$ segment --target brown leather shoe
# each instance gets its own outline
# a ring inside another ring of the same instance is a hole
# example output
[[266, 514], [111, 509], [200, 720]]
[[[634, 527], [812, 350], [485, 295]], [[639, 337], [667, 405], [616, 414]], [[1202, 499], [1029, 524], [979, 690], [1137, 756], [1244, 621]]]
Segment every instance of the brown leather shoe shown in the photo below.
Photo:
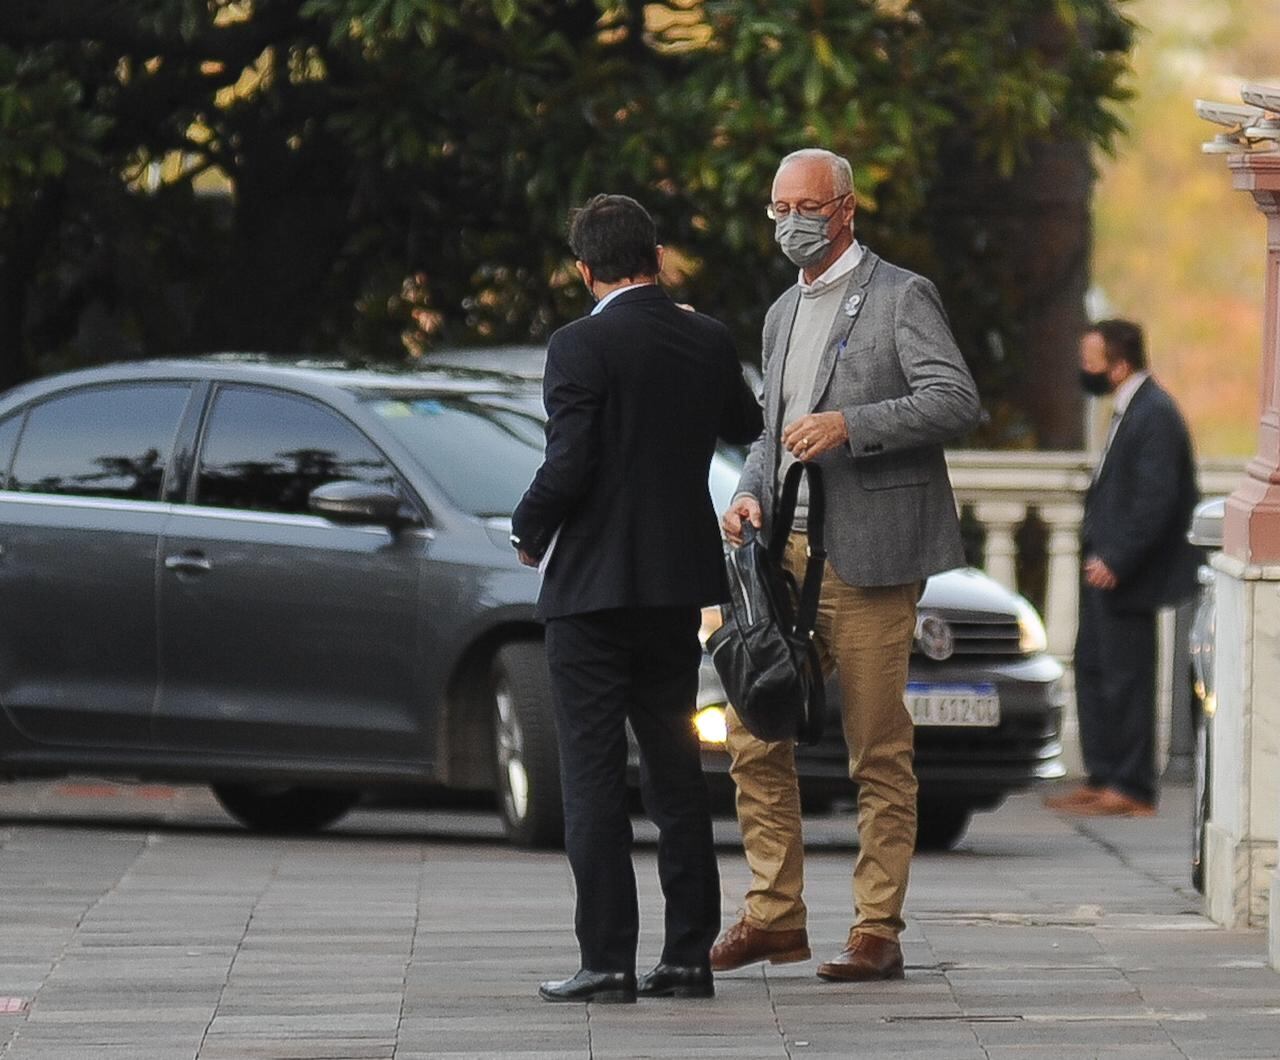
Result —
[[715, 971], [730, 971], [765, 959], [773, 964], [789, 963], [807, 960], [812, 956], [805, 929], [789, 930], [772, 930], [755, 927], [743, 918], [726, 930], [712, 947], [710, 954], [711, 968]]
[[1113, 789], [1104, 789], [1096, 799], [1067, 811], [1076, 815], [1085, 816], [1138, 817], [1154, 817], [1157, 811], [1154, 805], [1132, 797]]
[[901, 948], [898, 941], [851, 930], [845, 949], [836, 958], [818, 965], [817, 974], [820, 978], [835, 981], [861, 981], [900, 980], [904, 978], [904, 963]]
[[1049, 809], [1071, 811], [1080, 806], [1087, 805], [1098, 799], [1102, 794], [1104, 789], [1081, 785], [1064, 794], [1044, 799], [1044, 805]]

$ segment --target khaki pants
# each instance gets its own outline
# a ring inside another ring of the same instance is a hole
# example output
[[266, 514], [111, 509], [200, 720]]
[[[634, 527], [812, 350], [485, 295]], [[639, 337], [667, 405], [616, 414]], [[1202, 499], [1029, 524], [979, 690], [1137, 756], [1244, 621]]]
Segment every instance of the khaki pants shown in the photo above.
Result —
[[[916, 780], [913, 769], [913, 725], [904, 698], [920, 583], [862, 589], [844, 583], [827, 564], [816, 626], [816, 640], [826, 673], [838, 669], [843, 692], [842, 716], [851, 777], [858, 785], [858, 826], [860, 849], [852, 874], [856, 929], [894, 940], [904, 927], [902, 913], [916, 834]], [[745, 918], [755, 926], [779, 931], [806, 927], [800, 803], [792, 741], [765, 742], [752, 737], [731, 707], [727, 712], [730, 771], [737, 787], [737, 809], [752, 881], [745, 900]], [[808, 538], [792, 533], [786, 550], [785, 565], [799, 581], [803, 576]]]

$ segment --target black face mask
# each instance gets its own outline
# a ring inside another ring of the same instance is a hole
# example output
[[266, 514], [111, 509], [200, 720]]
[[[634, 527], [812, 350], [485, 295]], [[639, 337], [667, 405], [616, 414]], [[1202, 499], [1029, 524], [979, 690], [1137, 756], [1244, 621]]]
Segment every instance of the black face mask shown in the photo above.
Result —
[[1080, 376], [1080, 384], [1086, 393], [1097, 397], [1106, 396], [1114, 391], [1106, 372], [1089, 372], [1081, 369]]

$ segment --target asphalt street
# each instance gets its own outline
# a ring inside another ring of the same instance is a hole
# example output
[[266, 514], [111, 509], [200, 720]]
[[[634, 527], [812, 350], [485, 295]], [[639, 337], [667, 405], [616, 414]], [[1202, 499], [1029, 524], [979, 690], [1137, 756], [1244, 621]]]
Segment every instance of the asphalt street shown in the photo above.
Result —
[[[807, 894], [814, 961], [775, 968], [755, 967], [718, 977], [715, 1000], [642, 1002], [634, 1006], [547, 1005], [536, 998], [537, 982], [575, 971], [571, 882], [562, 855], [516, 851], [503, 844], [495, 816], [483, 811], [361, 810], [321, 836], [290, 839], [255, 836], [232, 824], [203, 789], [76, 780], [0, 785], [0, 1056], [7, 1060], [213, 1060], [463, 1057], [862, 1058], [1280, 1057], [1280, 977], [1267, 967], [1263, 933], [1222, 931], [1203, 918], [1188, 876], [1190, 796], [1186, 789], [1169, 789], [1155, 819], [1082, 821], [1054, 815], [1028, 794], [976, 819], [958, 851], [917, 857], [909, 898], [905, 982], [870, 985], [824, 983], [815, 977], [816, 962], [837, 952], [849, 927], [853, 818], [840, 814], [807, 821]], [[652, 829], [638, 823], [642, 914], [641, 969], [659, 954], [661, 918]], [[718, 822], [726, 924], [747, 879], [735, 824]]]

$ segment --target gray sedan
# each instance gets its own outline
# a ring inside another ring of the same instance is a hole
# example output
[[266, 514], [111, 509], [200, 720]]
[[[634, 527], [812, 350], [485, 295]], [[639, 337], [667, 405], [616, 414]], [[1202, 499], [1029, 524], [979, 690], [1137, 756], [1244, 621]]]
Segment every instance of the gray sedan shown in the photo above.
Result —
[[[76, 772], [208, 782], [228, 811], [250, 826], [274, 830], [314, 829], [337, 819], [368, 790], [493, 792], [512, 840], [533, 846], [557, 842], [561, 827], [557, 760], [540, 626], [532, 618], [538, 575], [519, 565], [506, 539], [510, 512], [542, 456], [542, 416], [536, 382], [512, 374], [453, 366], [413, 372], [228, 356], [119, 365], [47, 378], [0, 396], [0, 776], [45, 776]], [[973, 809], [995, 804], [1008, 791], [1058, 771], [1058, 665], [1043, 654], [1043, 631], [1029, 607], [975, 571], [931, 579], [922, 603], [921, 651], [913, 658], [910, 703], [919, 727], [923, 839], [938, 846], [953, 842]], [[837, 725], [829, 742], [800, 756], [804, 791], [818, 800], [851, 795]], [[723, 695], [707, 666], [697, 716], [710, 770], [723, 776]], [[712, 469], [711, 489], [721, 502], [737, 480], [733, 454], [722, 454]]]
[[505, 517], [539, 461], [543, 429], [529, 385], [462, 372], [388, 373], [231, 357], [119, 365], [42, 380], [0, 396], [0, 772], [13, 777], [77, 771], [210, 782], [226, 808], [249, 825], [273, 829], [317, 828], [341, 816], [365, 789], [410, 784], [492, 791], [505, 775], [506, 743], [520, 715], [530, 788], [518, 797], [534, 809], [511, 820], [517, 840], [553, 840], [558, 824], [555, 754], [539, 628], [531, 616], [538, 576], [520, 566], [493, 518]]

